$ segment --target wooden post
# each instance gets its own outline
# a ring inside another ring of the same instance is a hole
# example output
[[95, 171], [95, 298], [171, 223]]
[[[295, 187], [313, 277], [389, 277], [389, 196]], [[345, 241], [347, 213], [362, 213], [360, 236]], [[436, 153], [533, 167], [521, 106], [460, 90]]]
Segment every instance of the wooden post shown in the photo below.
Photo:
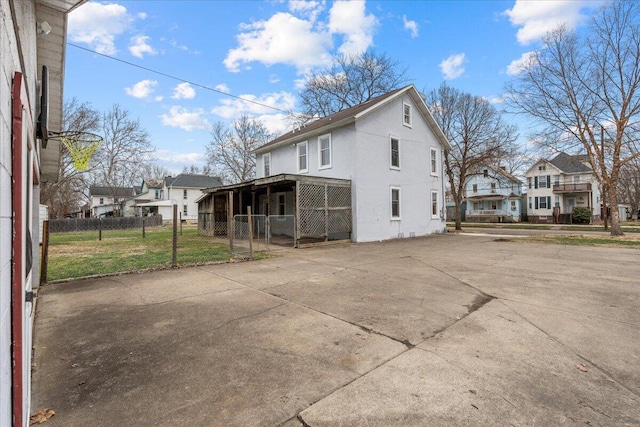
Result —
[[144, 240], [145, 237], [145, 219], [146, 218], [142, 217], [142, 236]]
[[178, 217], [177, 212], [177, 204], [173, 204], [173, 228], [172, 251], [172, 267], [176, 268], [177, 264], [177, 221]]
[[329, 219], [328, 198], [328, 187], [325, 183], [324, 190], [325, 190], [324, 195], [325, 218], [325, 241], [329, 241]]
[[233, 191], [229, 191], [227, 199], [227, 235], [228, 233], [230, 251], [233, 252], [233, 237], [234, 233], [233, 214]]
[[265, 215], [270, 216], [271, 214], [270, 205], [271, 207], [271, 186], [269, 183], [267, 186], [267, 194], [266, 199], [267, 197], [266, 204], [266, 210]]
[[249, 257], [253, 259], [253, 228], [251, 210], [251, 206], [247, 206], [248, 233], [249, 241]]
[[43, 229], [42, 242], [43, 240], [42, 249], [42, 254], [40, 276], [40, 284], [46, 283], [47, 279], [48, 256], [49, 250], [48, 251], [49, 243], [49, 220], [45, 220], [43, 223]]
[[295, 188], [295, 207], [296, 205], [295, 213], [294, 236], [294, 246], [297, 247], [297, 243], [300, 237], [300, 223], [299, 219], [301, 210], [300, 209], [300, 185], [299, 181], [296, 181]]
[[103, 240], [102, 239], [102, 222], [100, 217], [98, 217], [99, 227], [98, 226], [99, 230], [99, 241]]

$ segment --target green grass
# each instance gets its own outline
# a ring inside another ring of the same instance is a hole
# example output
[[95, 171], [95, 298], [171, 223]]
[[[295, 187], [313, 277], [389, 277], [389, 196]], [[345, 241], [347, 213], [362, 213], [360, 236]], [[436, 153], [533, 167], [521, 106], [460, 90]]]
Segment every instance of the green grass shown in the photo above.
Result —
[[[167, 267], [172, 265], [172, 226], [148, 228], [144, 240], [141, 230], [103, 230], [103, 239], [99, 241], [97, 231], [67, 233], [55, 233], [50, 235], [49, 250], [48, 281], [84, 277], [95, 275], [125, 272]], [[229, 260], [235, 256], [228, 250], [228, 244], [219, 240], [214, 241], [209, 237], [197, 235], [197, 227], [184, 227], [182, 235], [178, 234], [177, 261], [180, 265]]]
[[505, 238], [504, 240], [529, 243], [545, 243], [565, 245], [584, 246], [595, 246], [640, 249], [640, 240], [635, 236], [601, 236], [579, 235], [541, 235], [539, 236], [533, 236], [518, 238]]

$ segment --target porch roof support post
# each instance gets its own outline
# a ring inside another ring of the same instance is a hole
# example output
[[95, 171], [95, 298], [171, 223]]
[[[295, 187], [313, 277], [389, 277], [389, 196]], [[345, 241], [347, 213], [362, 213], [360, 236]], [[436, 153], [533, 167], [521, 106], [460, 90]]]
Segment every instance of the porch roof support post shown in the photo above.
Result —
[[270, 211], [271, 201], [271, 184], [267, 184], [267, 188], [266, 205], [266, 210], [265, 214], [268, 216], [271, 215], [271, 209]]
[[296, 180], [295, 187], [295, 211], [294, 215], [295, 215], [294, 245], [297, 247], [297, 243], [300, 238], [300, 182]]
[[328, 186], [326, 183], [324, 186], [324, 197], [325, 219], [325, 241], [329, 241], [329, 219], [328, 198]]

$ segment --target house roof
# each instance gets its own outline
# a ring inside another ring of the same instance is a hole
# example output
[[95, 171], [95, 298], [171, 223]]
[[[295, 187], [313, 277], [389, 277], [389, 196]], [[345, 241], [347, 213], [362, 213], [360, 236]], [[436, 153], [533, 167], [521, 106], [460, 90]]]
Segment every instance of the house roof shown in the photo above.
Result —
[[135, 193], [132, 187], [120, 187], [98, 186], [90, 186], [89, 192], [91, 196], [96, 196], [119, 197], [126, 197], [131, 196]]
[[550, 163], [562, 171], [567, 173], [571, 173], [592, 172], [592, 168], [582, 163], [587, 159], [585, 155], [571, 155], [561, 152], [557, 156], [548, 161]]
[[358, 105], [319, 119], [286, 133], [254, 150], [254, 153], [258, 153], [270, 148], [288, 143], [301, 141], [311, 136], [323, 133], [331, 129], [346, 125], [353, 122], [394, 99], [399, 96], [406, 93], [410, 95], [427, 123], [445, 149], [451, 149], [450, 145], [446, 137], [427, 108], [422, 98], [416, 89], [414, 85], [409, 85], [384, 94]]
[[182, 173], [174, 177], [169, 176], [164, 178], [164, 182], [167, 187], [175, 187], [198, 188], [208, 188], [221, 186], [222, 183], [219, 177], [213, 177], [205, 175], [191, 174], [186, 174]]
[[487, 166], [489, 167], [493, 170], [506, 178], [511, 181], [522, 185], [522, 181], [518, 178], [505, 170], [501, 167]]
[[147, 178], [143, 180], [146, 184], [148, 188], [162, 188], [164, 183], [164, 179], [152, 178]]

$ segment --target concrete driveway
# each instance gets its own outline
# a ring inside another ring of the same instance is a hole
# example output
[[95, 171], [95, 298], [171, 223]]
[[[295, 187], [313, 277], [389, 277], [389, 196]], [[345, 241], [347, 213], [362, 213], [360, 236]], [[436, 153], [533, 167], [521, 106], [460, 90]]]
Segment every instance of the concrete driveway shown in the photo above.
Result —
[[636, 250], [513, 243], [487, 236], [447, 235], [370, 244], [331, 246], [288, 251], [275, 258], [245, 263], [217, 265], [47, 285], [39, 293], [35, 331], [32, 413], [43, 407], [57, 411], [47, 426], [367, 426], [489, 425], [640, 425], [640, 252]]

